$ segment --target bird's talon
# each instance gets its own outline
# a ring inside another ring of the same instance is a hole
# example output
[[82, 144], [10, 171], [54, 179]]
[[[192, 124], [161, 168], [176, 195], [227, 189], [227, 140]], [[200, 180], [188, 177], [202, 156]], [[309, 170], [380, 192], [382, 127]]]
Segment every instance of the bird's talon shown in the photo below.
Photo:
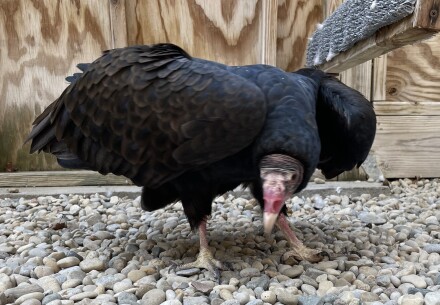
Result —
[[213, 258], [211, 252], [201, 250], [200, 254], [199, 255], [196, 260], [196, 261], [179, 266], [174, 270], [178, 271], [185, 270], [193, 268], [205, 269], [209, 271], [215, 275], [219, 278], [220, 278], [220, 271], [218, 270], [224, 270], [224, 268], [223, 264], [219, 261]]
[[316, 263], [322, 260], [323, 258], [321, 255], [322, 252], [319, 250], [307, 248], [307, 247], [302, 245], [302, 246], [296, 248], [292, 250], [285, 253], [284, 254], [282, 259], [286, 261], [290, 256], [292, 256], [297, 260], [301, 261], [305, 260], [310, 262], [312, 263]]

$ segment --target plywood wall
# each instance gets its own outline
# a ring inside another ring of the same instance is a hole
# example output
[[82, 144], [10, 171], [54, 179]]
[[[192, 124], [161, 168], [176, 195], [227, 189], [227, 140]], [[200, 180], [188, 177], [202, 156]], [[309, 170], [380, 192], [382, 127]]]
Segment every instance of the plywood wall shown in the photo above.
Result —
[[[75, 65], [80, 62], [89, 62], [98, 56], [102, 50], [110, 48], [114, 45], [115, 36], [112, 30], [110, 15], [111, 5], [106, 1], [77, 1], [27, 0], [1, 0], [0, 5], [0, 171], [54, 169], [58, 168], [53, 159], [46, 154], [28, 155], [29, 147], [23, 145], [24, 140], [31, 127], [31, 123], [36, 116], [63, 91], [67, 84], [63, 78], [75, 71]], [[118, 9], [113, 9], [114, 14]]]
[[129, 44], [144, 44], [162, 42], [172, 42], [180, 45], [189, 51], [191, 55], [225, 63], [231, 65], [239, 65], [265, 63], [277, 66], [290, 71], [301, 68], [305, 63], [305, 52], [308, 39], [315, 29], [317, 23], [323, 19], [322, 0], [249, 0], [245, 1], [235, 0], [222, 1], [218, 0], [179, 0], [171, 1], [153, 0], [147, 1], [139, 0], [127, 1], [126, 8]]
[[34, 118], [66, 88], [65, 76], [75, 72], [77, 63], [91, 61], [100, 55], [102, 51], [110, 48], [136, 44], [148, 44], [162, 42], [173, 42], [188, 50], [191, 55], [234, 65], [261, 63], [276, 65], [289, 70], [295, 70], [303, 66], [307, 39], [314, 30], [316, 23], [322, 21], [322, 0], [58, 0], [0, 0], [0, 171], [54, 170], [59, 168], [48, 154], [28, 155], [29, 147], [23, 143]]
[[308, 43], [308, 39], [316, 29], [317, 24], [323, 21], [324, 15], [323, 0], [304, 0], [300, 1], [286, 0], [278, 0], [277, 23], [277, 39], [276, 50], [277, 54], [276, 61], [277, 66], [288, 71], [294, 71], [304, 66], [306, 59], [306, 48]]
[[277, 1], [259, 1], [255, 0], [241, 1], [197, 0], [133, 0], [127, 2], [126, 8], [129, 44], [148, 44], [162, 42], [171, 42], [181, 46], [193, 56], [217, 61], [232, 65], [237, 65], [261, 63], [275, 64], [276, 58], [276, 51]]
[[378, 130], [374, 148], [375, 153], [380, 166], [387, 177], [440, 177], [440, 171], [440, 35], [427, 41], [401, 48], [388, 54], [385, 64], [382, 68], [384, 89], [375, 99], [374, 103], [378, 117]]

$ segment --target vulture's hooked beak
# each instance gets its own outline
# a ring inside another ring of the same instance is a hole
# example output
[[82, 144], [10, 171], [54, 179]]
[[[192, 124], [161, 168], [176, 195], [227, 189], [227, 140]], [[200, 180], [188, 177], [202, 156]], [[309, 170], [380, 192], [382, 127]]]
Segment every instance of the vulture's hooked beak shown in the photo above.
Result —
[[269, 234], [271, 233], [276, 222], [279, 214], [281, 210], [285, 203], [286, 198], [290, 195], [289, 189], [286, 185], [286, 178], [283, 174], [272, 172], [265, 175], [263, 182], [263, 188], [264, 210], [263, 218], [264, 230], [265, 234]]
[[264, 233], [267, 235], [269, 235], [272, 231], [277, 219], [279, 214], [276, 213], [264, 212], [263, 217]]

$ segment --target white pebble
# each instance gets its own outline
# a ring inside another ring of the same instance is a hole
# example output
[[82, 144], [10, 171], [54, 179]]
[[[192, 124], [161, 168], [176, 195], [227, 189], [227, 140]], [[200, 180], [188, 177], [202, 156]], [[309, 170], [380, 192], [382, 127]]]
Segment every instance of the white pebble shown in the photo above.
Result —
[[437, 292], [430, 292], [425, 295], [424, 299], [425, 305], [440, 305], [440, 291], [435, 291]]
[[104, 270], [105, 266], [105, 262], [102, 260], [98, 258], [93, 258], [89, 259], [86, 259], [80, 262], [79, 267], [85, 272], [89, 272], [93, 270], [97, 270], [99, 271]]
[[71, 256], [67, 257], [66, 257], [59, 260], [57, 262], [58, 267], [63, 268], [68, 268], [73, 266], [77, 266], [80, 264], [80, 260], [77, 257]]
[[426, 288], [427, 286], [427, 284], [425, 280], [421, 277], [417, 275], [413, 274], [409, 275], [403, 276], [401, 278], [401, 282], [404, 283], [408, 283], [412, 284], [417, 288]]
[[424, 304], [424, 300], [422, 295], [418, 293], [419, 294], [413, 295], [405, 295], [401, 296], [398, 300], [398, 304], [401, 305], [422, 305]]
[[261, 299], [262, 301], [267, 303], [274, 304], [276, 301], [276, 294], [272, 291], [264, 291], [261, 295]]

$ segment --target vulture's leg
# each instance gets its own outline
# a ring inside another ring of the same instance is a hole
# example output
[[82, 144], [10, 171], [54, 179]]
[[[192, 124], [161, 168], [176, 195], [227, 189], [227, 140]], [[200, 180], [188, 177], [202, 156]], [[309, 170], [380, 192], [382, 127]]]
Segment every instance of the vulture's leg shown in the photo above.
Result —
[[196, 261], [179, 266], [176, 270], [181, 270], [193, 268], [197, 268], [206, 269], [210, 271], [218, 277], [216, 278], [220, 278], [219, 269], [223, 269], [222, 263], [214, 258], [210, 250], [208, 245], [207, 232], [206, 227], [207, 229], [207, 224], [206, 220], [203, 220], [198, 227], [200, 243], [200, 247], [199, 254]]
[[296, 236], [293, 230], [291, 229], [288, 221], [283, 213], [280, 213], [277, 220], [277, 225], [281, 231], [282, 231], [289, 242], [291, 244], [292, 250], [285, 253], [284, 256], [287, 257], [292, 256], [298, 260], [306, 260], [310, 262], [318, 262], [322, 260], [320, 253], [321, 251], [315, 249], [311, 249], [305, 246]]

